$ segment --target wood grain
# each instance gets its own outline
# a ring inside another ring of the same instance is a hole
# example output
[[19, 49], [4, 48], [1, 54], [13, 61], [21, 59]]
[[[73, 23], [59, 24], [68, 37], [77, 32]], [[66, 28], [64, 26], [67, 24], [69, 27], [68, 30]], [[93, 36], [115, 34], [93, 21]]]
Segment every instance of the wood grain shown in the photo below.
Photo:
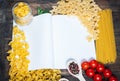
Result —
[[[30, 5], [33, 11], [33, 14], [34, 16], [37, 15], [37, 8], [40, 7], [44, 9], [52, 9], [51, 5], [56, 5], [57, 0], [1, 0], [0, 3], [0, 81], [8, 81], [9, 79], [8, 73], [9, 69], [10, 65], [9, 67], [9, 63], [6, 58], [6, 56], [9, 54], [5, 53], [11, 48], [8, 45], [9, 41], [10, 42], [12, 38], [12, 14], [11, 10], [13, 5], [17, 2], [22, 1], [28, 2]], [[120, 61], [119, 63], [120, 59], [120, 0], [95, 0], [98, 5], [103, 9], [107, 8], [111, 8], [112, 9], [113, 17], [114, 29], [116, 44], [117, 50], [116, 48], [117, 54], [118, 55], [115, 63], [111, 64], [107, 64], [106, 67], [110, 68], [112, 70], [113, 74], [117, 76], [118, 80], [119, 81], [120, 81]], [[67, 78], [71, 81], [78, 81], [77, 79], [68, 74], [67, 70], [63, 69], [61, 70], [62, 72], [62, 77], [66, 77]], [[93, 80], [89, 78], [85, 75], [84, 71], [83, 74], [86, 79], [86, 81], [91, 81]]]

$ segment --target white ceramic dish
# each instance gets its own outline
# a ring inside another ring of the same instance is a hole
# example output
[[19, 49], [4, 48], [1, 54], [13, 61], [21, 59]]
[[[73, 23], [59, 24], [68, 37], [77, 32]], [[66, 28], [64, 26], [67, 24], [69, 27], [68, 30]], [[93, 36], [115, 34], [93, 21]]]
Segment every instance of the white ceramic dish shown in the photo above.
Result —
[[[67, 69], [69, 73], [73, 76], [77, 78], [81, 81], [86, 81], [82, 74], [82, 71], [81, 66], [79, 66], [78, 62], [74, 59], [72, 58], [68, 60], [67, 63]], [[77, 74], [73, 74], [70, 70], [69, 68], [69, 64], [73, 62], [76, 63], [78, 65], [79, 69], [79, 73]]]
[[69, 80], [65, 78], [62, 78], [58, 81], [69, 81]]

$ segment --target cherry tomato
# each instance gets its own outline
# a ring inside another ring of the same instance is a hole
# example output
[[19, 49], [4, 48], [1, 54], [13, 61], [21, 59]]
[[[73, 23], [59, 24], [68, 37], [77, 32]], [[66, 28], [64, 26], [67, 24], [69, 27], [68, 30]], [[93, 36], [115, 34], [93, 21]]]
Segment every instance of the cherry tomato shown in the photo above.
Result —
[[102, 76], [99, 74], [95, 74], [93, 78], [94, 81], [102, 81]]
[[83, 70], [85, 70], [89, 68], [90, 67], [89, 62], [85, 61], [83, 62], [82, 62], [81, 66]]
[[94, 70], [95, 69], [90, 68], [86, 70], [86, 75], [91, 78], [93, 77], [95, 73]]
[[105, 68], [104, 65], [99, 63], [97, 66], [96, 70], [98, 70], [96, 71], [100, 73], [103, 72]]
[[115, 76], [111, 76], [109, 79], [109, 81], [118, 81], [118, 80]]
[[111, 70], [109, 69], [105, 69], [103, 72], [104, 77], [109, 78], [112, 74]]
[[96, 60], [91, 60], [90, 63], [89, 63], [91, 68], [95, 69], [97, 67], [98, 63]]

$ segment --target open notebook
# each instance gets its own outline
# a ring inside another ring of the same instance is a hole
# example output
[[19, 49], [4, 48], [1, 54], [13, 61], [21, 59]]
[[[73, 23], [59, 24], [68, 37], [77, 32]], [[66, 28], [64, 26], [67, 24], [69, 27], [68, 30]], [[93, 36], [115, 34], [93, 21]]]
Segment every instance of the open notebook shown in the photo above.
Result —
[[[30, 55], [27, 57], [30, 59], [29, 70], [33, 70], [43, 68], [51, 68], [62, 69], [66, 69], [66, 64], [67, 60], [71, 58], [75, 58], [77, 61], [81, 62], [81, 60], [85, 59], [87, 60], [91, 58], [96, 58], [94, 41], [93, 39], [90, 43], [86, 38], [88, 34], [88, 33], [86, 29], [80, 22], [77, 17], [73, 16], [59, 15], [52, 15], [48, 13], [40, 15], [36, 16], [35, 16], [31, 24], [24, 27], [20, 27], [25, 33], [27, 42], [29, 43], [29, 49]], [[15, 23], [14, 24], [15, 26]]]

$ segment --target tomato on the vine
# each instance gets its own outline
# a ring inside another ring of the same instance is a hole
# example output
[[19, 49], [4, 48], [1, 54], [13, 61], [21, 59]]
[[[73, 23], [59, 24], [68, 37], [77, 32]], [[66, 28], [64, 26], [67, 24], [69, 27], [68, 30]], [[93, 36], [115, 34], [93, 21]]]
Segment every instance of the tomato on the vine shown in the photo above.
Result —
[[90, 67], [89, 62], [85, 61], [83, 62], [82, 62], [81, 66], [83, 70], [86, 70]]
[[91, 62], [89, 63], [91, 68], [95, 69], [97, 67], [98, 63], [97, 61], [93, 59], [94, 60], [89, 61]]
[[102, 81], [102, 76], [99, 74], [95, 74], [93, 78], [94, 81]]
[[96, 67], [97, 72], [101, 72], [100, 73], [104, 71], [105, 68], [103, 64], [98, 63], [97, 68]]
[[115, 76], [111, 76], [109, 79], [109, 81], [118, 81], [118, 80]]
[[111, 70], [109, 69], [105, 69], [103, 72], [104, 77], [109, 78], [112, 74]]
[[95, 69], [90, 68], [86, 70], [86, 75], [91, 78], [93, 77], [95, 73], [94, 70]]

